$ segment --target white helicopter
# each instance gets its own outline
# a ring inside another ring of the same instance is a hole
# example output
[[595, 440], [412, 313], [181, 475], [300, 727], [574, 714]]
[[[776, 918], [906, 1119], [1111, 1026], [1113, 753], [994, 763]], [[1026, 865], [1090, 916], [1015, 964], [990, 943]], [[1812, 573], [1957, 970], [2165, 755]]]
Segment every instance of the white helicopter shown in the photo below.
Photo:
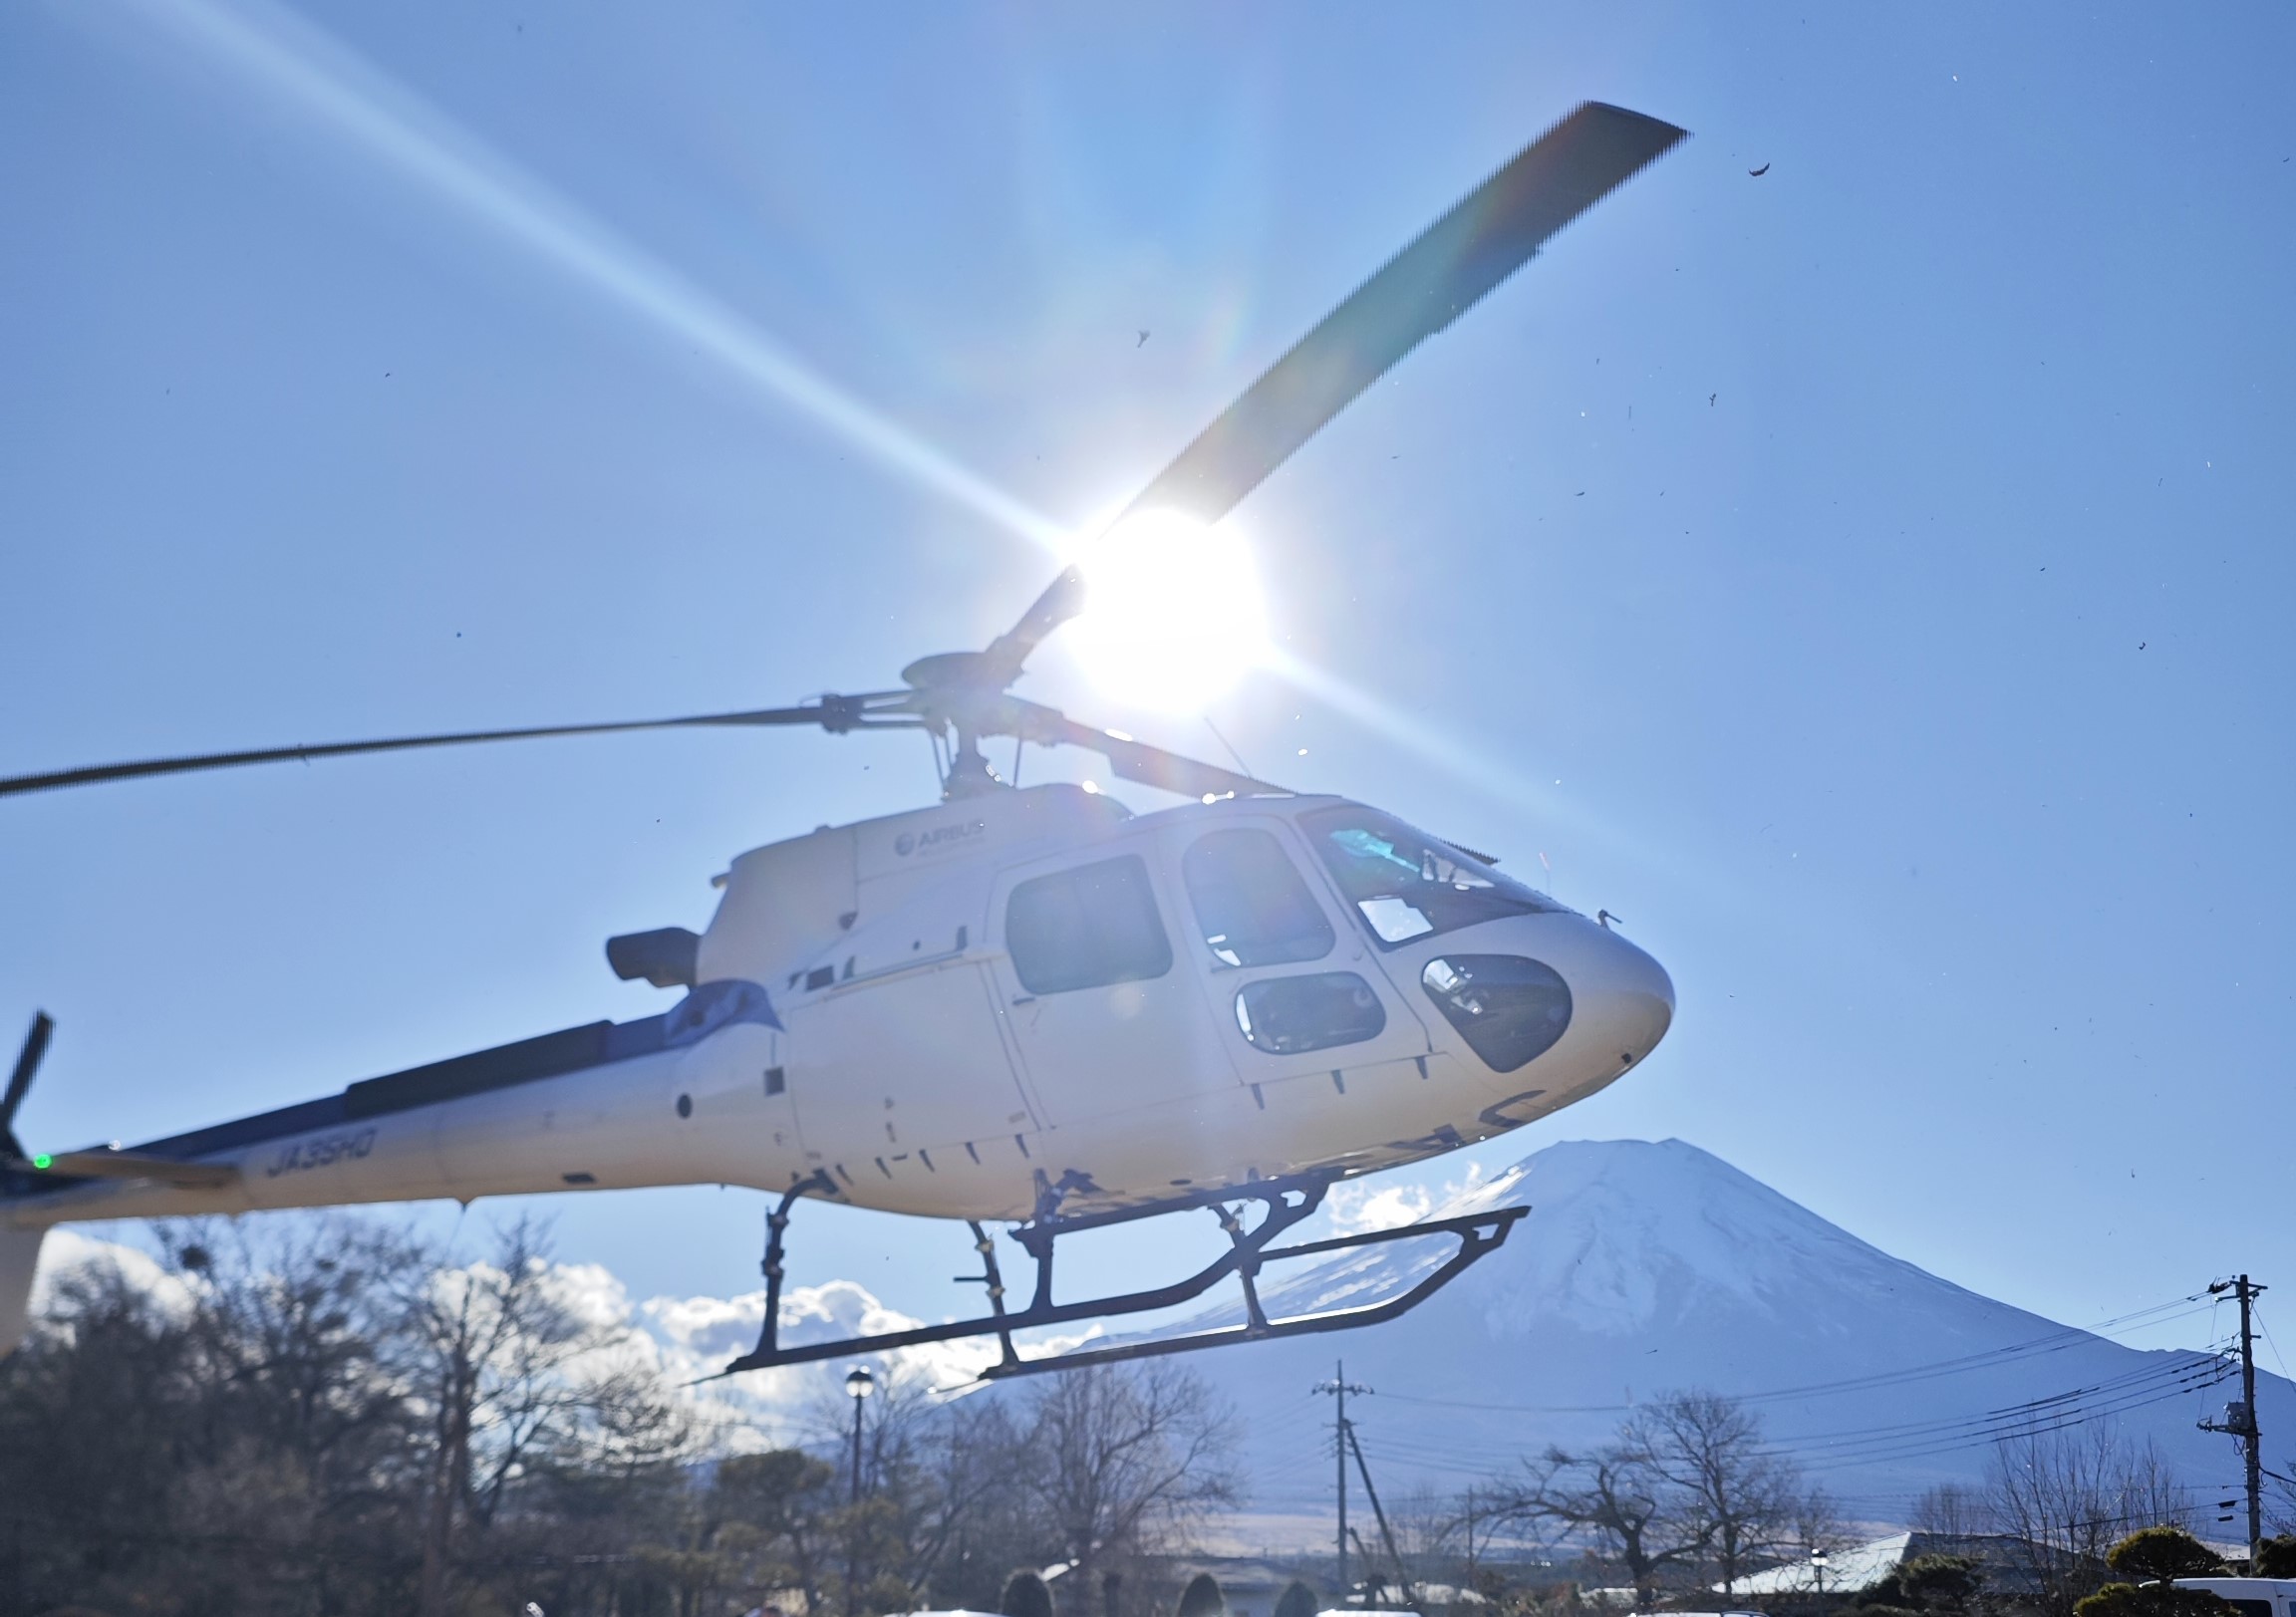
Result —
[[[733, 859], [707, 933], [668, 929], [609, 940], [612, 968], [686, 995], [662, 1016], [578, 1027], [361, 1082], [319, 1099], [138, 1146], [29, 1154], [12, 1130], [53, 1025], [38, 1015], [0, 1106], [0, 1354], [22, 1340], [40, 1239], [58, 1222], [708, 1183], [780, 1193], [768, 1219], [763, 1336], [727, 1373], [973, 1336], [1000, 1339], [999, 1375], [1372, 1323], [1404, 1311], [1503, 1240], [1521, 1208], [1279, 1247], [1337, 1180], [1456, 1150], [1551, 1113], [1614, 1081], [1651, 1051], [1671, 1021], [1672, 984], [1645, 951], [1498, 870], [1495, 861], [1344, 798], [1305, 795], [1091, 727], [1008, 693], [1035, 645], [1084, 608], [1085, 577], [1070, 567], [986, 651], [928, 656], [903, 671], [904, 688], [739, 713], [376, 740], [125, 763], [0, 780], [0, 795], [233, 765], [522, 738], [692, 726], [925, 729], [943, 766], [941, 804], [771, 844]], [[1415, 345], [1450, 324], [1571, 220], [1684, 136], [1673, 125], [1589, 102], [1517, 155], [1357, 290], [1242, 396], [1118, 519], [1211, 525]], [[803, 1197], [970, 1223], [990, 1306], [977, 1318], [831, 1341], [777, 1341], [785, 1230]], [[1056, 1301], [1052, 1250], [1062, 1233], [1207, 1209], [1231, 1238], [1220, 1258], [1172, 1285], [1114, 1296]], [[1299, 1317], [1268, 1319], [1254, 1284], [1264, 1264], [1370, 1242], [1447, 1235], [1456, 1247], [1401, 1296]], [[1185, 1303], [1233, 1275], [1248, 1307], [1239, 1327], [1025, 1358], [1012, 1334]], [[1007, 786], [979, 749], [994, 737], [1098, 751], [1119, 778], [1182, 794], [1187, 804], [1139, 815], [1087, 785]], [[989, 1222], [1001, 1220], [1036, 1264], [1030, 1300], [1008, 1306]]]

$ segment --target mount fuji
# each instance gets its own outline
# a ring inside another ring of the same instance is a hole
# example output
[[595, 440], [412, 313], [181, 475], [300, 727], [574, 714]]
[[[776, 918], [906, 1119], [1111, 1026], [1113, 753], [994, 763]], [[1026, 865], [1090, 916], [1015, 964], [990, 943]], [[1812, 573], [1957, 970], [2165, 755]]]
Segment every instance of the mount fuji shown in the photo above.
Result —
[[[1196, 1356], [1191, 1361], [1243, 1414], [1256, 1514], [1321, 1514], [1331, 1495], [1330, 1398], [1310, 1394], [1344, 1359], [1345, 1379], [1374, 1389], [1349, 1410], [1381, 1493], [1450, 1492], [1512, 1471], [1547, 1447], [1601, 1444], [1635, 1403], [1694, 1387], [1745, 1398], [1768, 1435], [1856, 1519], [1901, 1523], [1912, 1496], [1936, 1482], [1977, 1482], [1999, 1436], [2021, 1431], [2108, 1432], [2152, 1443], [2198, 1498], [2230, 1497], [2240, 1465], [2232, 1440], [2195, 1429], [2239, 1393], [2221, 1358], [2200, 1352], [2141, 1351], [1978, 1295], [1879, 1251], [1691, 1144], [1671, 1140], [1563, 1143], [1542, 1150], [1438, 1213], [1530, 1204], [1505, 1245], [1400, 1320], [1338, 1335], [1287, 1339]], [[1262, 1287], [1275, 1317], [1369, 1301], [1408, 1284], [1448, 1255], [1448, 1239], [1365, 1247]], [[2296, 1384], [2260, 1374], [2258, 1405], [2266, 1441], [2296, 1429]], [[1236, 1322], [1241, 1306], [1211, 1309], [1173, 1330]]]

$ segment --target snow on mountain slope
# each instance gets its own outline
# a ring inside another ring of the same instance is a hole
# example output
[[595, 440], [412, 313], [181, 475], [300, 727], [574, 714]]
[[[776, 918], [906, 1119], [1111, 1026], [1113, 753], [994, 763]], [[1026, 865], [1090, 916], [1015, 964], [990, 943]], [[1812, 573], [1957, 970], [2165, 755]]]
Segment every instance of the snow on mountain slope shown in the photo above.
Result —
[[[1315, 1511], [1330, 1494], [1329, 1399], [1309, 1393], [1344, 1358], [1347, 1379], [1375, 1388], [1352, 1412], [1384, 1493], [1423, 1485], [1450, 1492], [1546, 1448], [1602, 1442], [1634, 1402], [1699, 1386], [1752, 1399], [1770, 1434], [1861, 1518], [1892, 1521], [1922, 1486], [1980, 1477], [1996, 1434], [2040, 1417], [2021, 1407], [2046, 1399], [2049, 1421], [2100, 1417], [2128, 1438], [2152, 1437], [2191, 1484], [2212, 1498], [2239, 1474], [2231, 1442], [2193, 1429], [2234, 1394], [2233, 1384], [2197, 1386], [2211, 1374], [2204, 1355], [2138, 1351], [1982, 1297], [1875, 1249], [1694, 1146], [1675, 1142], [1570, 1142], [1545, 1149], [1441, 1212], [1530, 1204], [1507, 1243], [1404, 1318], [1366, 1330], [1221, 1350], [1190, 1361], [1245, 1411], [1258, 1510]], [[1269, 1279], [1264, 1292], [1271, 1315], [1308, 1312], [1385, 1295], [1443, 1260], [1448, 1240], [1381, 1245]], [[2266, 1430], [2296, 1436], [2296, 1386], [2271, 1377], [2259, 1397]], [[1175, 1330], [1236, 1319], [1238, 1309], [1224, 1306]]]

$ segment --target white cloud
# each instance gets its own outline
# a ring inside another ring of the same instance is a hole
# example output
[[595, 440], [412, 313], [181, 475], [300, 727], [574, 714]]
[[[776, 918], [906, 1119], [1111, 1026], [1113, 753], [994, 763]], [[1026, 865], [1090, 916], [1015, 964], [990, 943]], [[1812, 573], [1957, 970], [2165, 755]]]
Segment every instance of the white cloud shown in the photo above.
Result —
[[[718, 1385], [739, 1391], [747, 1401], [788, 1412], [820, 1408], [825, 1392], [842, 1397], [841, 1380], [853, 1362], [867, 1359], [880, 1379], [896, 1387], [947, 1397], [969, 1389], [1000, 1355], [993, 1338], [921, 1344], [874, 1355], [859, 1353], [811, 1364], [747, 1373]], [[690, 1377], [713, 1375], [757, 1344], [765, 1309], [762, 1290], [731, 1297], [655, 1297], [641, 1306], [639, 1320]], [[837, 1280], [785, 1291], [780, 1301], [778, 1340], [785, 1346], [801, 1346], [849, 1336], [887, 1334], [918, 1327], [926, 1322], [889, 1307], [857, 1281]], [[1079, 1334], [1029, 1339], [1038, 1348], [1071, 1348], [1099, 1334], [1096, 1328]]]
[[1327, 1194], [1325, 1206], [1331, 1225], [1337, 1233], [1348, 1234], [1400, 1227], [1439, 1213], [1446, 1214], [1470, 1211], [1512, 1180], [1513, 1169], [1498, 1181], [1487, 1180], [1481, 1163], [1468, 1161], [1463, 1175], [1435, 1186], [1398, 1179], [1351, 1181], [1334, 1186]]
[[1405, 1184], [1373, 1185], [1361, 1182], [1333, 1187], [1326, 1198], [1331, 1223], [1341, 1233], [1355, 1233], [1396, 1227], [1417, 1221], [1433, 1211], [1434, 1195], [1424, 1186]]
[[35, 1271], [31, 1302], [32, 1316], [37, 1319], [47, 1314], [55, 1304], [57, 1287], [69, 1277], [93, 1267], [113, 1267], [135, 1288], [151, 1296], [168, 1314], [179, 1316], [188, 1311], [192, 1296], [183, 1276], [170, 1271], [148, 1253], [135, 1247], [91, 1237], [67, 1226], [48, 1230]]
[[[576, 1382], [636, 1370], [672, 1390], [718, 1447], [734, 1452], [822, 1440], [824, 1413], [844, 1409], [843, 1377], [855, 1362], [868, 1362], [885, 1388], [953, 1398], [976, 1389], [1001, 1352], [994, 1338], [929, 1343], [877, 1354], [858, 1353], [716, 1380], [727, 1363], [755, 1348], [764, 1311], [763, 1290], [732, 1296], [659, 1296], [635, 1303], [621, 1278], [599, 1263], [549, 1263], [543, 1284], [549, 1295], [583, 1323], [615, 1337], [612, 1344], [565, 1367]], [[32, 1298], [35, 1317], [53, 1307], [59, 1283], [93, 1265], [110, 1265], [174, 1315], [189, 1312], [200, 1279], [170, 1270], [146, 1251], [63, 1227], [50, 1231], [41, 1252]], [[857, 1281], [836, 1280], [783, 1292], [778, 1339], [791, 1347], [849, 1337], [895, 1333], [926, 1323], [887, 1305]], [[1038, 1333], [1021, 1340], [1029, 1355], [1075, 1349], [1100, 1337], [1104, 1328], [1096, 1324], [1061, 1334]], [[494, 1267], [481, 1259], [441, 1270], [432, 1283], [448, 1291]]]

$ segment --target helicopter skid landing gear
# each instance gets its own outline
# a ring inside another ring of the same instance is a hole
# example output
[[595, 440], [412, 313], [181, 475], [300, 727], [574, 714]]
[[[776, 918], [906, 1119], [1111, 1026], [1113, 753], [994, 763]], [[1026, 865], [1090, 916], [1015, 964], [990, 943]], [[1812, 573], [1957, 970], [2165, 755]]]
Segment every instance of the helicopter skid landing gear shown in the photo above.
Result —
[[[1313, 1174], [1201, 1193], [1148, 1207], [1063, 1217], [1048, 1201], [1042, 1213], [1008, 1231], [1036, 1263], [1035, 1284], [1027, 1306], [1009, 1311], [995, 1244], [978, 1220], [969, 1222], [984, 1273], [958, 1278], [985, 1286], [990, 1307], [988, 1316], [799, 1345], [780, 1345], [777, 1338], [783, 1232], [795, 1200], [820, 1186], [809, 1180], [791, 1187], [768, 1219], [766, 1311], [758, 1346], [718, 1373], [724, 1375], [952, 1340], [995, 1337], [1002, 1352], [981, 1377], [991, 1379], [1375, 1324], [1405, 1313], [1503, 1241], [1529, 1208], [1502, 1208], [1397, 1227], [1281, 1246], [1270, 1243], [1316, 1211], [1335, 1176]], [[1053, 1301], [1053, 1256], [1058, 1236], [1198, 1209], [1211, 1209], [1230, 1240], [1230, 1249], [1185, 1279], [1160, 1287], [1078, 1302]], [[1270, 1319], [1262, 1304], [1258, 1281], [1266, 1264], [1434, 1235], [1454, 1238], [1456, 1250], [1406, 1289], [1379, 1302]], [[1022, 1358], [1012, 1338], [1017, 1331], [1151, 1312], [1190, 1302], [1233, 1274], [1243, 1289], [1244, 1321], [1171, 1337], [1122, 1341], [1085, 1351]], [[1265, 1212], [1249, 1228], [1232, 1205], [1257, 1202]]]

